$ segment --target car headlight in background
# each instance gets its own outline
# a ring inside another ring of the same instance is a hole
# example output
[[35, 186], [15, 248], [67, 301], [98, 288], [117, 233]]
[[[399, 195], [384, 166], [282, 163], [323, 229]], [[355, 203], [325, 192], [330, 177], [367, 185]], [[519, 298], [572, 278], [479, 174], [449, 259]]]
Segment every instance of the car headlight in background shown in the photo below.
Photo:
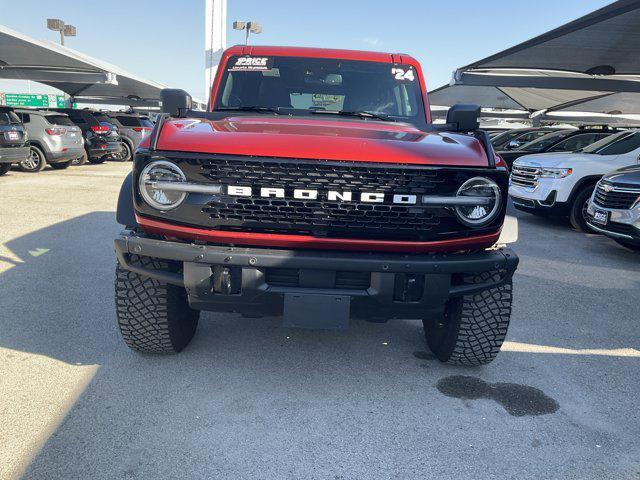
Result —
[[564, 178], [572, 174], [572, 168], [551, 168], [539, 167], [539, 176], [542, 178]]
[[187, 196], [187, 192], [180, 189], [176, 189], [172, 188], [172, 184], [181, 183], [186, 183], [186, 177], [180, 168], [171, 162], [163, 160], [150, 162], [142, 171], [139, 180], [139, 186], [140, 192], [145, 202], [156, 209], [164, 211], [175, 208], [181, 204]]
[[468, 180], [461, 186], [457, 192], [457, 198], [461, 200], [465, 197], [469, 197], [469, 205], [459, 205], [455, 207], [456, 213], [460, 221], [469, 226], [478, 227], [486, 225], [494, 220], [500, 210], [502, 198], [502, 194], [499, 187], [493, 180], [483, 177], [475, 177]]

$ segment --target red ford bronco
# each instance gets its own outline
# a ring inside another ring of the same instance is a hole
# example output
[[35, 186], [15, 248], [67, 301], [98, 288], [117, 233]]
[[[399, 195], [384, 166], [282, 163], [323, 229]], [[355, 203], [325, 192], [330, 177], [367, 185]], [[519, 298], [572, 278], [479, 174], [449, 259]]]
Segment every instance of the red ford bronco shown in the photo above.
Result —
[[344, 329], [351, 317], [376, 322], [398, 319], [422, 319], [427, 344], [440, 361], [465, 365], [481, 365], [491, 361], [499, 352], [511, 318], [512, 278], [519, 258], [509, 249], [497, 245], [505, 217], [508, 177], [506, 165], [493, 151], [486, 133], [478, 129], [479, 107], [459, 104], [449, 110], [446, 125], [432, 125], [423, 74], [417, 61], [408, 55], [306, 48], [234, 46], [224, 53], [215, 79], [207, 112], [191, 110], [191, 97], [181, 89], [162, 91], [163, 112], [150, 136], [137, 149], [132, 173], [125, 179], [118, 203], [117, 220], [127, 228], [115, 241], [117, 260], [115, 296], [118, 323], [127, 346], [143, 352], [173, 353], [184, 349], [195, 333], [200, 310], [237, 313], [251, 317], [281, 316], [285, 327]]

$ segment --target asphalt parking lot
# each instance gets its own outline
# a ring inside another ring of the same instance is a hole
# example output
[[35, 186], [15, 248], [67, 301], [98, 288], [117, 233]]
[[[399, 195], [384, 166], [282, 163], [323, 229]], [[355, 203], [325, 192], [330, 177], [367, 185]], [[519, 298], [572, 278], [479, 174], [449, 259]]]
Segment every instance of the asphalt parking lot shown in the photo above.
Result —
[[417, 321], [397, 321], [386, 324], [353, 323], [348, 333], [281, 329], [277, 319], [249, 320], [233, 315], [203, 314], [194, 342], [181, 354], [173, 357], [143, 356], [126, 349], [117, 331], [113, 303], [114, 256], [111, 239], [120, 231], [114, 217], [118, 188], [130, 164], [109, 163], [31, 174], [12, 171], [0, 179], [0, 478], [42, 479], [189, 478], [400, 479], [417, 478], [640, 478], [640, 415], [640, 335], [638, 305], [640, 294], [640, 255], [623, 249], [607, 238], [576, 233], [564, 225], [518, 214], [521, 234], [515, 248], [522, 261], [515, 278], [515, 307], [507, 342], [494, 364], [478, 369], [447, 367], [430, 358]]

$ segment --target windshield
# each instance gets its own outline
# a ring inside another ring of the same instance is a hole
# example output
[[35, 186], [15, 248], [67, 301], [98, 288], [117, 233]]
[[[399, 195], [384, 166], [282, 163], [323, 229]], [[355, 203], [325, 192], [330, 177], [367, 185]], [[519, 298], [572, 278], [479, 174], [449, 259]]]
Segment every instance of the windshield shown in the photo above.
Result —
[[92, 115], [102, 124], [107, 123], [112, 123], [112, 121], [107, 115], [100, 113], [96, 113]]
[[521, 150], [524, 150], [528, 152], [540, 152], [544, 150], [548, 147], [565, 138], [568, 134], [573, 132], [573, 129], [568, 131], [555, 132], [544, 135], [544, 136], [526, 144], [521, 147]]
[[616, 143], [624, 140], [637, 134], [633, 131], [624, 131], [606, 137], [588, 146], [580, 151], [584, 153], [605, 154], [612, 154], [604, 152], [606, 147], [612, 146]]
[[496, 148], [498, 148], [504, 145], [519, 135], [520, 135], [524, 132], [521, 130], [510, 130], [501, 133], [492, 138], [491, 141], [492, 145]]
[[75, 126], [75, 124], [71, 121], [69, 117], [65, 115], [46, 115], [46, 119], [50, 124], [55, 125]]
[[14, 112], [10, 111], [0, 111], [0, 125], [19, 124], [21, 123], [19, 118]]
[[426, 124], [424, 107], [417, 73], [412, 66], [386, 63], [337, 59], [275, 56], [261, 57], [231, 56], [226, 66], [215, 103], [214, 110], [249, 109], [260, 108], [290, 115], [308, 115], [316, 111], [327, 113], [365, 112], [398, 121], [404, 121], [419, 125]]

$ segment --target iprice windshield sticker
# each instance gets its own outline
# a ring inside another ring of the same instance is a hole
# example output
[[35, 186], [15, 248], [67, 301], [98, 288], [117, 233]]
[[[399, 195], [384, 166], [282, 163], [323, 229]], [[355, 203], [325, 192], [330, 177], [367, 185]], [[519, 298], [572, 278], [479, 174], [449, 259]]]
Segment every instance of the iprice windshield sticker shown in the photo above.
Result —
[[259, 71], [270, 70], [273, 65], [273, 58], [265, 57], [240, 57], [235, 60], [233, 65], [227, 70], [232, 71]]

